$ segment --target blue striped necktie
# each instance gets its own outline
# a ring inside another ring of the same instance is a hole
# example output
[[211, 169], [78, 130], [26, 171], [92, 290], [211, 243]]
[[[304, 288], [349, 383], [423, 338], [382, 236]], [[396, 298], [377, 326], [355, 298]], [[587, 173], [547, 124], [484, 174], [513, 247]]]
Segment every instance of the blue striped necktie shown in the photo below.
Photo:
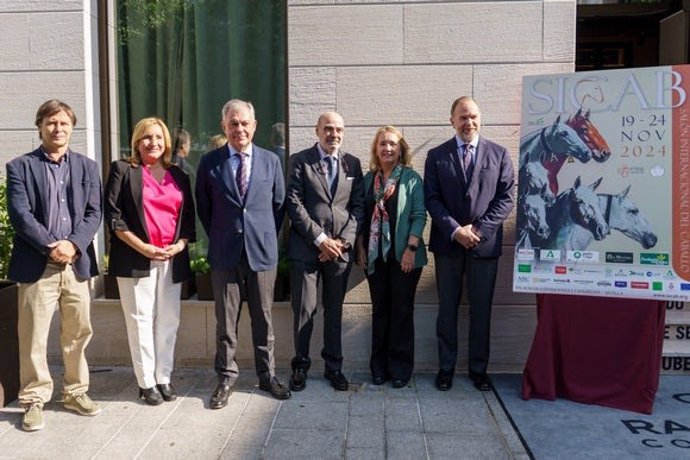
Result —
[[244, 200], [248, 187], [247, 172], [247, 166], [246, 162], [247, 158], [247, 154], [244, 152], [240, 152], [236, 154], [239, 158], [239, 162], [238, 167], [236, 173], [236, 179], [238, 190], [242, 199]]

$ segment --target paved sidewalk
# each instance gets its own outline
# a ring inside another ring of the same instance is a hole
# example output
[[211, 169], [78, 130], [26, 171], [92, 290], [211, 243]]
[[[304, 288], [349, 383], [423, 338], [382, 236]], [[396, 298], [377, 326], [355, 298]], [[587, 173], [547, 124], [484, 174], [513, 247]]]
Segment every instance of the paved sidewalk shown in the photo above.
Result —
[[[310, 371], [307, 388], [286, 401], [277, 401], [258, 388], [256, 377], [249, 371], [244, 371], [225, 409], [208, 410], [208, 400], [217, 380], [211, 370], [183, 369], [177, 370], [172, 380], [179, 394], [177, 401], [149, 407], [137, 399], [137, 387], [130, 367], [98, 367], [92, 369], [91, 397], [102, 404], [103, 412], [95, 417], [83, 417], [63, 409], [61, 403], [51, 402], [44, 407], [45, 429], [30, 433], [21, 431], [22, 410], [15, 404], [0, 410], [0, 458], [25, 459], [137, 458], [254, 459], [443, 459], [448, 458], [527, 459], [528, 455], [502, 409], [493, 392], [482, 393], [474, 389], [465, 376], [456, 376], [453, 390], [439, 393], [433, 386], [434, 374], [418, 373], [407, 388], [394, 389], [388, 384], [381, 387], [370, 385], [368, 372], [350, 374], [351, 388], [346, 392], [335, 392], [317, 369]], [[287, 383], [288, 372], [284, 370], [278, 374]], [[53, 376], [59, 378], [61, 369], [54, 369]]]

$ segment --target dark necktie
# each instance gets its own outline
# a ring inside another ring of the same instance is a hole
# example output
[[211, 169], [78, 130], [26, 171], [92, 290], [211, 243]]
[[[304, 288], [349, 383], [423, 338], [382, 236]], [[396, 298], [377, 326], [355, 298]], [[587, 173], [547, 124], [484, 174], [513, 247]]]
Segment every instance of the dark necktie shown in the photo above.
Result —
[[239, 162], [236, 173], [236, 180], [238, 189], [240, 196], [244, 201], [248, 186], [247, 173], [247, 154], [243, 152], [239, 152], [237, 155], [239, 159]]
[[463, 168], [465, 175], [465, 177], [468, 181], [471, 177], [472, 173], [472, 144], [463, 144]]
[[327, 161], [328, 171], [328, 181], [331, 193], [331, 196], [335, 194], [337, 182], [336, 175], [337, 177], [336, 170], [336, 163], [335, 165], [336, 158], [330, 155], [325, 157]]

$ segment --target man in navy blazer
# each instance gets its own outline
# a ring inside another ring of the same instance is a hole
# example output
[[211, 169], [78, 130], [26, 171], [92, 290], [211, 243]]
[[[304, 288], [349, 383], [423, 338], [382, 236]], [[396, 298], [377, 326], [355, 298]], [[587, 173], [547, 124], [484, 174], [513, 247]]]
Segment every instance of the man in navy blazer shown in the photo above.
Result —
[[227, 102], [222, 109], [222, 127], [228, 140], [227, 144], [206, 154], [201, 158], [197, 173], [196, 194], [198, 216], [209, 238], [208, 259], [211, 269], [217, 323], [215, 369], [219, 381], [210, 400], [210, 408], [216, 409], [224, 408], [238, 376], [238, 368], [235, 358], [238, 338], [237, 331], [242, 299], [246, 297], [251, 319], [256, 371], [261, 389], [270, 392], [277, 400], [291, 397], [290, 391], [275, 378], [274, 339], [272, 319], [273, 290], [277, 272], [278, 254], [277, 235], [284, 216], [283, 208], [285, 189], [280, 161], [276, 155], [253, 144], [252, 140], [257, 126], [254, 108], [250, 102], [234, 99]]
[[69, 105], [57, 100], [48, 100], [38, 108], [35, 121], [42, 144], [39, 148], [7, 163], [7, 191], [9, 216], [15, 232], [8, 277], [19, 283], [18, 328], [20, 363], [20, 385], [19, 402], [25, 409], [22, 426], [25, 431], [40, 430], [44, 426], [42, 414], [43, 405], [52, 399], [53, 384], [47, 363], [47, 342], [51, 320], [57, 303], [60, 313], [61, 344], [64, 365], [63, 388], [64, 407], [83, 415], [97, 415], [102, 409], [88, 397], [89, 373], [84, 351], [92, 335], [90, 316], [90, 295], [88, 279], [98, 274], [93, 239], [100, 225], [102, 210], [100, 174], [96, 162], [68, 148], [76, 118]]
[[486, 373], [489, 359], [491, 310], [499, 257], [502, 250], [503, 223], [513, 208], [514, 173], [510, 155], [505, 148], [479, 135], [481, 124], [481, 115], [478, 105], [471, 97], [463, 96], [452, 102], [450, 121], [457, 134], [452, 139], [430, 150], [425, 163], [425, 202], [432, 221], [429, 248], [434, 254], [439, 305], [437, 328], [439, 363], [436, 385], [439, 390], [446, 391], [451, 388], [458, 352], [457, 322], [459, 306], [463, 289], [463, 276], [467, 283], [470, 308], [468, 375], [478, 390], [490, 391], [490, 381]]

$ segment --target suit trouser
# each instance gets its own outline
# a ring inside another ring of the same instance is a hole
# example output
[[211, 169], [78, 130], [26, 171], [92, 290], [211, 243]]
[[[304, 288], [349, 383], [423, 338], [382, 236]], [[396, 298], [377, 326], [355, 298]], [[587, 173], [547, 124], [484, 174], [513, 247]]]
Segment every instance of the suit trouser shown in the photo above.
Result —
[[408, 381], [411, 377], [414, 365], [414, 302], [417, 285], [421, 275], [421, 267], [406, 273], [402, 271], [400, 264], [397, 260], [391, 260], [385, 263], [380, 258], [375, 261], [375, 272], [367, 275], [372, 303], [372, 350], [370, 362], [370, 368], [373, 376]]
[[48, 263], [40, 279], [32, 283], [18, 283], [18, 329], [20, 364], [20, 384], [19, 401], [22, 406], [36, 403], [43, 404], [51, 400], [53, 389], [53, 381], [50, 375], [47, 359], [47, 344], [52, 317], [57, 307], [60, 313], [60, 341], [64, 366], [63, 387], [63, 395], [71, 395], [87, 392], [89, 385], [89, 373], [84, 351], [92, 336], [92, 329], [90, 321], [90, 295], [88, 281], [78, 281], [71, 266]]
[[158, 384], [168, 384], [174, 365], [174, 353], [180, 317], [180, 301], [181, 283], [172, 283], [172, 261], [151, 261], [150, 275], [142, 278], [117, 278], [119, 291], [127, 329], [129, 346], [135, 375], [140, 388], [150, 388]]
[[212, 270], [212, 282], [215, 301], [215, 310], [217, 323], [216, 332], [216, 344], [215, 369], [220, 383], [233, 385], [238, 378], [239, 370], [235, 359], [238, 341], [238, 331], [242, 302], [242, 293], [245, 292], [250, 316], [256, 373], [262, 381], [275, 375], [274, 344], [275, 340], [272, 321], [273, 292], [277, 271], [271, 270], [254, 272], [250, 269], [246, 256], [243, 251], [238, 267], [230, 271]]
[[463, 275], [468, 287], [468, 297], [470, 309], [469, 318], [469, 332], [468, 369], [471, 374], [486, 374], [490, 351], [490, 326], [493, 294], [499, 258], [475, 258], [463, 251], [460, 256], [451, 256], [435, 253], [435, 268], [439, 305], [437, 321], [437, 333], [440, 370], [454, 372], [458, 354], [458, 336], [457, 331], [458, 311], [463, 289]]
[[317, 297], [319, 280], [322, 284], [322, 300], [324, 315], [324, 343], [321, 353], [326, 369], [330, 371], [342, 370], [342, 310], [349, 274], [352, 266], [350, 262], [337, 261], [321, 262], [307, 262], [296, 260], [291, 260], [290, 274], [291, 284], [291, 299], [294, 321], [293, 329], [296, 359], [298, 365], [309, 368], [310, 362], [310, 341], [313, 328], [314, 317], [317, 311]]

